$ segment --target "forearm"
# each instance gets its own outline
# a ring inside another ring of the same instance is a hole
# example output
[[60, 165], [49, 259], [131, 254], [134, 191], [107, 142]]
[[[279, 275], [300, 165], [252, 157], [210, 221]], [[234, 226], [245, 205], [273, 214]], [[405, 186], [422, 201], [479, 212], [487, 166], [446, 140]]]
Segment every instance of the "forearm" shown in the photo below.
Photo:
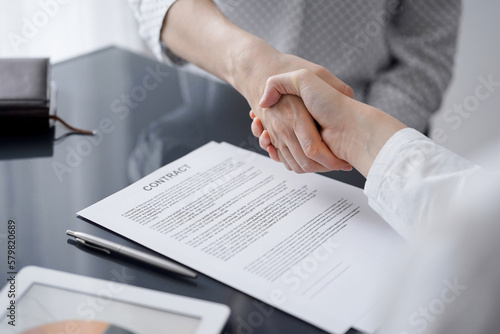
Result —
[[255, 36], [241, 29], [224, 16], [211, 0], [178, 0], [170, 9], [166, 16], [161, 35], [162, 39], [175, 54], [193, 63], [229, 83], [243, 93], [239, 78], [249, 74], [241, 72], [251, 70], [245, 55], [257, 44], [267, 44]]
[[337, 159], [321, 140], [313, 120], [299, 98], [286, 97], [275, 107], [265, 111], [259, 108], [259, 101], [262, 95], [266, 81], [270, 76], [298, 69], [308, 69], [314, 72], [324, 81], [341, 92], [353, 95], [351, 89], [328, 71], [320, 66], [298, 57], [281, 52], [263, 40], [239, 28], [221, 13], [211, 0], [178, 0], [167, 13], [162, 31], [162, 39], [173, 53], [186, 60], [195, 64], [229, 83], [245, 97], [255, 114], [260, 117], [262, 124], [269, 134], [278, 151], [279, 160], [283, 161], [288, 168], [300, 173], [308, 171], [322, 171], [345, 168], [351, 168], [344, 162]]
[[270, 77], [267, 81], [264, 94], [260, 102], [261, 108], [268, 108], [274, 105], [286, 95], [295, 95], [301, 97], [308, 111], [321, 128], [321, 138], [331, 152], [339, 159], [350, 164], [366, 177], [378, 153], [390, 137], [398, 131], [406, 127], [403, 123], [382, 111], [343, 94], [338, 90], [333, 88], [311, 71], [303, 69]]
[[340, 123], [336, 120], [325, 125], [322, 134], [323, 139], [333, 152], [340, 158], [346, 161], [359, 171], [363, 176], [367, 177], [369, 171], [378, 154], [387, 141], [397, 132], [406, 127], [405, 125], [393, 117], [378, 109], [368, 105], [340, 95], [336, 96], [344, 101], [340, 102], [336, 101], [335, 108], [330, 113], [339, 112], [340, 108], [344, 114]]
[[366, 177], [375, 159], [386, 142], [398, 131], [406, 127], [405, 125], [393, 117], [382, 111], [368, 105], [362, 105], [356, 117], [358, 118], [355, 136], [362, 139], [358, 147], [354, 152], [360, 153], [349, 159], [353, 160], [355, 168]]

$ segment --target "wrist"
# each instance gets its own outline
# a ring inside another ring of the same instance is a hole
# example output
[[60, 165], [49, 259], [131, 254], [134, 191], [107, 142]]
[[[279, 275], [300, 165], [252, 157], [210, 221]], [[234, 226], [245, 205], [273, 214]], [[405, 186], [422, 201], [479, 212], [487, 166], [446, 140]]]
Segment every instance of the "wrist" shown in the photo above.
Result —
[[[242, 29], [229, 20], [217, 7], [213, 1], [184, 0], [175, 2], [169, 10], [164, 20], [161, 35], [162, 39], [176, 55], [198, 66], [232, 85], [238, 89], [241, 81], [238, 73], [243, 72], [240, 58], [245, 60], [249, 58], [246, 54], [253, 50], [255, 45], [264, 42], [258, 38]], [[251, 62], [247, 60], [244, 65], [248, 67]], [[242, 80], [247, 80], [243, 75]]]
[[282, 53], [263, 40], [253, 35], [249, 34], [240, 40], [236, 47], [232, 48], [231, 53], [228, 58], [229, 60], [229, 76], [227, 81], [239, 92], [248, 99], [253, 99], [259, 101], [264, 91], [265, 84], [268, 78], [275, 73], [272, 72], [270, 66], [270, 59], [276, 60]]
[[393, 117], [378, 109], [365, 104], [359, 103], [359, 108], [355, 109], [354, 118], [354, 130], [352, 135], [354, 146], [350, 151], [346, 153], [350, 163], [362, 174], [366, 177], [376, 157], [387, 141], [398, 131], [406, 127], [405, 125]]

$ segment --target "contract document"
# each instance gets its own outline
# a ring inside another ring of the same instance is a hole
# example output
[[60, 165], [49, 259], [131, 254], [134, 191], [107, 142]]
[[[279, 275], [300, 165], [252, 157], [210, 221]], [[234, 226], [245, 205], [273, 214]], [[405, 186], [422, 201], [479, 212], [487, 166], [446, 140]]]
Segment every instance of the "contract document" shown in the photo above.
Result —
[[287, 171], [284, 166], [258, 154], [224, 143], [212, 142], [169, 164], [122, 190], [81, 211], [78, 215], [120, 234], [166, 256], [329, 332], [344, 333], [370, 312], [390, 271], [392, 255], [399, 252], [403, 244], [402, 238], [369, 207], [362, 190], [317, 174], [297, 174]]

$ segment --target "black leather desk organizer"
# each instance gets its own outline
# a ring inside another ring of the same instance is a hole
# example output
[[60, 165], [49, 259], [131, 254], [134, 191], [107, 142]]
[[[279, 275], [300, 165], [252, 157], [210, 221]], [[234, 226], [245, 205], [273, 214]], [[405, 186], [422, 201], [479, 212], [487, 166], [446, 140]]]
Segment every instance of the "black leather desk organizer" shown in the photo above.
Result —
[[52, 122], [59, 121], [72, 132], [67, 134], [76, 134], [91, 135], [95, 132], [72, 127], [56, 115], [56, 99], [55, 84], [51, 82], [50, 67], [50, 59], [45, 58], [41, 59], [0, 59], [0, 159], [12, 159], [37, 156], [52, 156], [55, 129]]
[[49, 59], [0, 59], [0, 130], [2, 134], [39, 133], [44, 133], [49, 131], [50, 125], [50, 115], [55, 113], [55, 102], [51, 98], [55, 93], [51, 84], [50, 65]]

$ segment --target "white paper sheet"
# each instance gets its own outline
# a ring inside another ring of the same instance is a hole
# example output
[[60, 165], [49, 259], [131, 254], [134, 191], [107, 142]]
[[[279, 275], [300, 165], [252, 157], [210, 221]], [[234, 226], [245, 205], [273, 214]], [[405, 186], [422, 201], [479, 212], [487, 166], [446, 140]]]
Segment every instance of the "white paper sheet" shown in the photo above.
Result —
[[168, 165], [109, 197], [79, 212], [79, 215], [244, 292], [330, 332], [343, 333], [364, 316], [380, 293], [380, 283], [385, 281], [391, 265], [389, 258], [401, 248], [402, 240], [368, 205], [362, 190], [316, 174], [299, 175], [285, 170], [283, 166], [270, 159], [225, 143], [219, 144], [212, 142]]

